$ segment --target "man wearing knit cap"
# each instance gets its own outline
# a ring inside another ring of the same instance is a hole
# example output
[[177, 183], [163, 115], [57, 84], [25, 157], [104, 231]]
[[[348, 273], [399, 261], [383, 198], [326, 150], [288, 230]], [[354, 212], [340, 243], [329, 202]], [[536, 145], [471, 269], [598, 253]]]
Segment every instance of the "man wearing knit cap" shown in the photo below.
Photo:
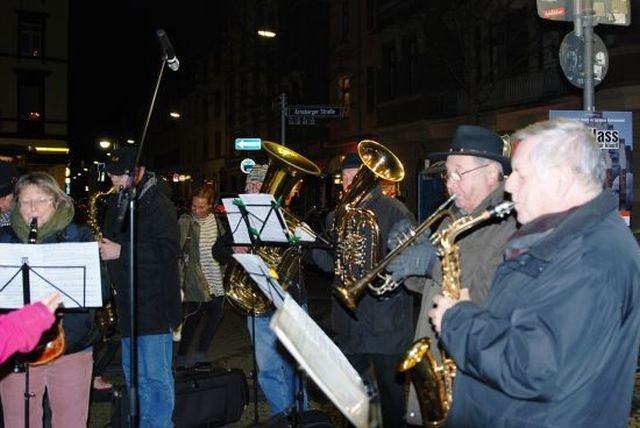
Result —
[[[398, 375], [396, 370], [404, 351], [411, 344], [413, 325], [413, 297], [403, 286], [396, 291], [380, 298], [366, 291], [359, 300], [354, 313], [335, 298], [332, 301], [332, 328], [334, 332], [334, 340], [356, 370], [362, 375], [369, 377], [369, 373], [373, 373], [377, 387], [383, 421], [382, 426], [388, 427], [399, 426], [403, 419], [405, 403], [404, 380]], [[414, 217], [401, 201], [384, 195], [379, 181], [362, 199], [356, 208], [373, 211], [379, 231], [379, 250], [381, 257], [389, 251], [386, 245], [388, 233], [393, 225], [402, 220], [412, 221]], [[341, 176], [344, 193], [349, 189], [361, 168], [366, 168], [357, 153], [348, 153], [341, 162]], [[332, 255], [321, 249], [312, 250], [313, 261], [322, 269], [328, 272], [335, 272], [335, 261]], [[334, 278], [334, 286], [343, 286], [342, 279], [337, 274]], [[367, 271], [370, 267], [348, 266], [347, 269]], [[330, 229], [333, 222], [333, 212], [326, 220]], [[371, 235], [376, 232], [369, 230], [364, 234]]]
[[[259, 385], [265, 397], [272, 415], [287, 414], [293, 410], [300, 392], [299, 387], [300, 382], [296, 378], [295, 361], [279, 343], [277, 337], [269, 327], [273, 312], [269, 312], [265, 314], [247, 317], [247, 327], [251, 337], [255, 319], [255, 353], [258, 369], [257, 376]], [[232, 252], [239, 253], [246, 253], [249, 249], [245, 246], [229, 246], [232, 242], [231, 233], [226, 233], [212, 249], [213, 257], [221, 263], [229, 263]], [[246, 176], [245, 193], [259, 193], [268, 170], [268, 165], [256, 164]], [[286, 291], [303, 306], [307, 302], [300, 301], [302, 285], [290, 283]], [[303, 390], [303, 398], [302, 411], [306, 410], [307, 404], [306, 394]]]
[[20, 175], [14, 164], [6, 162], [0, 162], [0, 227], [7, 226], [10, 224], [10, 219], [14, 204], [13, 203], [13, 191], [15, 183]]
[[172, 419], [175, 399], [172, 365], [173, 332], [181, 319], [180, 293], [178, 275], [178, 258], [179, 230], [175, 207], [166, 194], [155, 174], [141, 165], [136, 165], [137, 151], [136, 147], [122, 147], [114, 151], [105, 169], [113, 185], [121, 189], [136, 189], [135, 234], [135, 261], [130, 261], [130, 212], [122, 213], [120, 209], [126, 202], [119, 201], [119, 195], [113, 195], [108, 199], [103, 228], [104, 238], [98, 243], [101, 259], [107, 262], [110, 276], [115, 286], [122, 351], [122, 364], [127, 386], [131, 385], [130, 373], [131, 337], [130, 267], [133, 263], [136, 273], [135, 284], [138, 297], [135, 308], [136, 314], [139, 414], [139, 428], [173, 427]]

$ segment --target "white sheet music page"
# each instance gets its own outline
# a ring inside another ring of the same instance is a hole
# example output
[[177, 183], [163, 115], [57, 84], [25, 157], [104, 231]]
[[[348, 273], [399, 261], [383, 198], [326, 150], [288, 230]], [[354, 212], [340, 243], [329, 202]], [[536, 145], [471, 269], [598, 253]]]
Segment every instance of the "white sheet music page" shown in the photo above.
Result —
[[272, 318], [270, 326], [283, 344], [318, 386], [351, 423], [358, 428], [368, 427], [369, 422], [369, 398], [362, 379], [343, 354], [334, 343], [315, 322], [295, 301], [291, 296], [287, 295], [283, 306], [276, 311]]
[[240, 199], [244, 202], [249, 212], [249, 218], [251, 227], [260, 232], [259, 239], [265, 242], [288, 242], [287, 231], [284, 230], [280, 221], [283, 220], [282, 213], [278, 207], [273, 208], [275, 201], [273, 195], [269, 194], [256, 193], [254, 194], [243, 194], [239, 195]]
[[0, 308], [9, 309], [24, 307], [23, 294], [23, 280], [21, 270], [24, 261], [30, 266], [29, 279], [31, 293], [30, 297], [31, 303], [40, 300], [46, 295], [54, 291], [60, 292], [64, 306], [68, 308], [89, 307], [102, 307], [102, 299], [100, 265], [97, 242], [84, 242], [80, 243], [28, 244], [0, 244]]
[[286, 293], [278, 282], [277, 277], [277, 273], [272, 271], [266, 264], [262, 258], [255, 254], [240, 253], [232, 255], [243, 267], [265, 296], [273, 302], [276, 308], [282, 307], [284, 301], [284, 297]]
[[222, 201], [233, 238], [235, 244], [251, 244], [249, 233], [239, 208], [234, 202], [234, 198], [224, 198]]

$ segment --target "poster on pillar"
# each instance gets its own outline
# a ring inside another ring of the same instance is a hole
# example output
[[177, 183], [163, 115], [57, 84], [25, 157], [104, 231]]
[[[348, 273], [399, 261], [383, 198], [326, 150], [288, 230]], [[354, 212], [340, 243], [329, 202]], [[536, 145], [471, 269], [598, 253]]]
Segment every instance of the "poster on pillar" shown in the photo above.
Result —
[[605, 187], [612, 189], [618, 197], [620, 214], [628, 225], [630, 225], [633, 190], [633, 172], [632, 163], [633, 141], [633, 131], [632, 112], [610, 111], [576, 111], [550, 110], [549, 119], [568, 118], [581, 121], [591, 128], [597, 143], [605, 153], [606, 165]]

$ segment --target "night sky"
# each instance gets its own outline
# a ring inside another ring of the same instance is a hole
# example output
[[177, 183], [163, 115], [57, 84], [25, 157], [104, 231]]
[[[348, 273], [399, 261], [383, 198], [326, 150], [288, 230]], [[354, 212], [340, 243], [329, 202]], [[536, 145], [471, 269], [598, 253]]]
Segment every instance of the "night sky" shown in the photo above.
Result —
[[177, 102], [179, 81], [190, 69], [193, 57], [207, 44], [207, 39], [216, 29], [212, 27], [211, 16], [215, 16], [215, 7], [225, 2], [200, 0], [181, 2], [161, 0], [122, 0], [105, 2], [71, 1], [69, 38], [70, 52], [70, 102], [70, 143], [74, 163], [81, 159], [92, 160], [98, 154], [97, 143], [100, 137], [139, 139], [147, 116], [162, 60], [162, 51], [155, 31], [160, 28], [165, 29], [182, 66], [178, 72], [165, 69], [153, 115], [164, 114]]

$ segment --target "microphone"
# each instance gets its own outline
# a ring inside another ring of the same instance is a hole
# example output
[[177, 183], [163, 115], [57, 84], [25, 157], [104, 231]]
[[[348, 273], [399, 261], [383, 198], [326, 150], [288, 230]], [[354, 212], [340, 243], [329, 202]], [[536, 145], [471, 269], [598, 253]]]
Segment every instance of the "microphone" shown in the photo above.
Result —
[[176, 71], [178, 70], [180, 65], [179, 61], [176, 56], [172, 45], [164, 29], [157, 29], [156, 34], [162, 47], [163, 51], [166, 56], [168, 66], [171, 70]]
[[128, 206], [129, 194], [129, 190], [124, 188], [123, 186], [120, 186], [119, 191], [117, 202], [116, 206], [118, 210], [118, 214], [117, 219], [118, 225], [122, 224], [127, 211]]

